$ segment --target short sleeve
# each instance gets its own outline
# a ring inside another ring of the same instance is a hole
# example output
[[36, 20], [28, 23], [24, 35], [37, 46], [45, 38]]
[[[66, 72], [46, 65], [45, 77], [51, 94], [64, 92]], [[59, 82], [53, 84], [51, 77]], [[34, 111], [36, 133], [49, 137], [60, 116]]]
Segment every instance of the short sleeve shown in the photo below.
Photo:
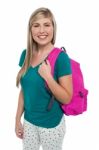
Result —
[[58, 78], [63, 76], [72, 74], [71, 68], [70, 59], [67, 53], [63, 52], [61, 52], [58, 57], [55, 64], [55, 68], [57, 76], [57, 78]]
[[26, 53], [26, 49], [24, 49], [21, 54], [19, 62], [19, 65], [21, 68], [23, 64], [25, 59]]

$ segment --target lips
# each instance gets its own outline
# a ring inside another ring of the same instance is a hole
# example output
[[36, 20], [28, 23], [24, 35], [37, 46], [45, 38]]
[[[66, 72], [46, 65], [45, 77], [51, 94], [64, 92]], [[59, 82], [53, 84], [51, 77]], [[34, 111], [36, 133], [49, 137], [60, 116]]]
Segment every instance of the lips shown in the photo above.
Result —
[[39, 35], [38, 38], [43, 39], [44, 39], [48, 36], [46, 35]]

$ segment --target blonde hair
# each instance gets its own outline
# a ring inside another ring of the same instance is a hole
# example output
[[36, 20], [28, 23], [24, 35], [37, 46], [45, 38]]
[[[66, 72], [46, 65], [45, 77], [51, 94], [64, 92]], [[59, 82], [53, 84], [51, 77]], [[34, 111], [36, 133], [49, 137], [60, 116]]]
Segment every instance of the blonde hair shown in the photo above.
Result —
[[31, 32], [31, 28], [33, 24], [33, 22], [43, 17], [46, 18], [50, 18], [52, 22], [53, 28], [53, 37], [51, 41], [52, 44], [55, 44], [56, 36], [56, 22], [54, 17], [52, 13], [48, 8], [42, 8], [44, 7], [36, 9], [32, 14], [31, 14], [28, 25], [27, 41], [27, 47], [25, 59], [22, 67], [18, 73], [17, 76], [16, 81], [16, 85], [18, 88], [20, 81], [20, 80], [23, 74], [25, 74], [25, 73], [30, 65], [30, 63], [32, 59], [33, 49], [37, 50], [37, 43], [33, 40]]

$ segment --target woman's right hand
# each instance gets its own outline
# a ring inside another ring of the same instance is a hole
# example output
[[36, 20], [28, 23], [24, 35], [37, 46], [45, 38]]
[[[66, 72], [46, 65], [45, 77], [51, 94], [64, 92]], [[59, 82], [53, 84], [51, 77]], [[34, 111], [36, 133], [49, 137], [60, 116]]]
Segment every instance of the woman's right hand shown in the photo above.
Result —
[[16, 120], [15, 128], [15, 132], [17, 137], [21, 139], [23, 139], [23, 126], [21, 122], [22, 121], [18, 121], [18, 123]]

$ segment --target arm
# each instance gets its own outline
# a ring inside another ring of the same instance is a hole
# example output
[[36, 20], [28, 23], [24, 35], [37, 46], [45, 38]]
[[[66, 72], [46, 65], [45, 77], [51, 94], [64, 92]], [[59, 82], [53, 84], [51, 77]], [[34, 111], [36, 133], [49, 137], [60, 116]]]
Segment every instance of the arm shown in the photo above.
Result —
[[59, 83], [56, 82], [51, 74], [48, 76], [47, 75], [46, 81], [51, 91], [56, 98], [56, 99], [63, 104], [68, 104], [70, 101], [72, 97], [73, 90], [72, 83], [72, 75], [66, 75], [62, 77], [59, 78]]
[[21, 119], [21, 117], [24, 111], [24, 106], [23, 97], [23, 93], [21, 88], [19, 95], [18, 101], [18, 105], [16, 115], [16, 122], [20, 121]]
[[18, 137], [22, 139], [23, 137], [23, 127], [21, 123], [21, 117], [24, 111], [24, 106], [23, 97], [23, 93], [21, 89], [20, 91], [18, 101], [18, 105], [16, 115], [15, 127], [15, 131], [17, 136]]
[[[18, 103], [16, 115], [15, 120], [15, 130], [16, 136], [22, 139], [23, 137], [23, 126], [21, 122], [21, 117], [24, 111], [24, 101], [22, 89], [21, 88], [18, 99]], [[20, 57], [19, 66], [22, 67], [22, 65], [23, 65], [26, 53], [26, 50], [23, 50], [21, 56]]]
[[64, 104], [68, 104], [70, 101], [72, 97], [73, 90], [72, 83], [72, 74], [71, 69], [70, 60], [67, 54], [63, 53], [61, 53], [58, 58], [56, 62], [56, 67], [57, 73], [58, 83], [54, 80], [53, 75], [51, 73], [51, 68], [50, 63], [47, 59], [45, 64], [45, 62], [44, 62], [41, 64], [38, 71], [42, 78], [43, 77], [44, 79], [47, 83], [49, 87], [49, 88], [58, 101], [59, 101]]

